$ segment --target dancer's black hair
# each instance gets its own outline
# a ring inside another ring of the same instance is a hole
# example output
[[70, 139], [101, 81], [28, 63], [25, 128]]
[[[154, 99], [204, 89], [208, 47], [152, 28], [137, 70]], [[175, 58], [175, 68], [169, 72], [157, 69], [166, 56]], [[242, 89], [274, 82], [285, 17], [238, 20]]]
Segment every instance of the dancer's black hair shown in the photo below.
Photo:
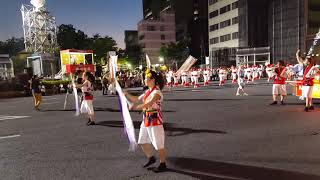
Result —
[[147, 77], [150, 77], [151, 79], [155, 79], [155, 85], [159, 87], [161, 91], [164, 88], [165, 82], [163, 75], [161, 73], [153, 71], [154, 70], [147, 70], [146, 73]]

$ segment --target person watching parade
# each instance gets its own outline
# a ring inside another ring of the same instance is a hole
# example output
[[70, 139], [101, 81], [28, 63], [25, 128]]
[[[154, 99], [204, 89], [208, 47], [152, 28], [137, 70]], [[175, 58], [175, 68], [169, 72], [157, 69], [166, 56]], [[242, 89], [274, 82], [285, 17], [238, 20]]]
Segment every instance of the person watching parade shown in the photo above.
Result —
[[34, 100], [34, 106], [35, 110], [39, 111], [40, 110], [39, 108], [42, 101], [42, 96], [40, 86], [40, 81], [37, 75], [33, 75], [30, 81], [29, 80], [30, 85], [30, 89], [31, 89]]

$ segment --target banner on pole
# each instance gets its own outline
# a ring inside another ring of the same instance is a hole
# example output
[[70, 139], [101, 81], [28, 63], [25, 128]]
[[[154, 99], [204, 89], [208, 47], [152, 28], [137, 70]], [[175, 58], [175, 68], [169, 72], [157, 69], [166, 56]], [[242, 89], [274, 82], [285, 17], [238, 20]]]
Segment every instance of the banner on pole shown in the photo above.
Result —
[[146, 60], [147, 68], [150, 69], [151, 69], [151, 62], [149, 57], [146, 53]]
[[192, 66], [197, 62], [197, 58], [196, 60], [193, 56], [190, 55], [179, 69], [176, 73], [179, 77], [181, 75], [183, 71], [189, 71]]

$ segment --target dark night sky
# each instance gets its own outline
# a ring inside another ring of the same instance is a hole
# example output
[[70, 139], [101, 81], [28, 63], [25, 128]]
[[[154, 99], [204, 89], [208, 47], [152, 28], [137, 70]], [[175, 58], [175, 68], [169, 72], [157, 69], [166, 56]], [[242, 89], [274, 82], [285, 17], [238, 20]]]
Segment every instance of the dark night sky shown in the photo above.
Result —
[[[117, 41], [118, 47], [124, 48], [124, 30], [136, 30], [138, 21], [142, 20], [142, 0], [47, 0], [47, 8], [51, 13], [51, 15], [55, 16], [57, 25], [64, 24], [73, 24], [76, 28], [81, 30], [90, 36], [96, 33], [103, 35], [108, 35], [112, 37]], [[22, 22], [20, 8], [22, 3], [29, 4], [30, 0], [1, 0], [0, 13], [0, 41], [3, 41], [11, 37], [23, 37]]]

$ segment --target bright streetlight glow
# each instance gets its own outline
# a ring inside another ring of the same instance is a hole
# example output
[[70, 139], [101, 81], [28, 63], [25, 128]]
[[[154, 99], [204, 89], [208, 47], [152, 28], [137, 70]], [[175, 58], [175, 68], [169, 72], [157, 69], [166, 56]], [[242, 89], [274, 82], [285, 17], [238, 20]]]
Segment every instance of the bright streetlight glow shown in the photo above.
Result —
[[159, 57], [159, 62], [164, 62], [164, 58], [163, 57]]

